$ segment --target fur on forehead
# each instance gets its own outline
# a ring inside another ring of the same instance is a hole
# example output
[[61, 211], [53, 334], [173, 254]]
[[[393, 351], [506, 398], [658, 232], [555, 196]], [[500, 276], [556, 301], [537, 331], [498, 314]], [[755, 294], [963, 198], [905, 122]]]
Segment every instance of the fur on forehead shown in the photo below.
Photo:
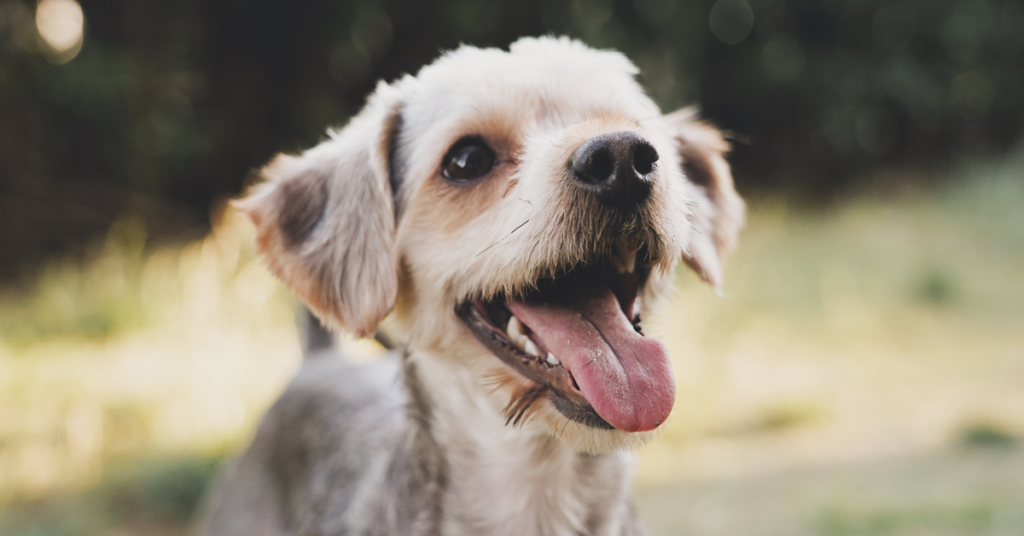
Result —
[[646, 95], [634, 78], [639, 70], [619, 52], [595, 50], [567, 38], [523, 38], [512, 44], [508, 52], [494, 48], [482, 49], [464, 46], [448, 53], [424, 68], [416, 76], [403, 78], [397, 85], [406, 96], [404, 104], [403, 146], [414, 140], [433, 140], [434, 144], [413, 144], [410, 158], [414, 161], [430, 160], [440, 145], [455, 141], [429, 135], [435, 133], [456, 131], [467, 122], [488, 119], [496, 122], [572, 124], [588, 118], [604, 115], [621, 115], [639, 120], [660, 115], [659, 109]]

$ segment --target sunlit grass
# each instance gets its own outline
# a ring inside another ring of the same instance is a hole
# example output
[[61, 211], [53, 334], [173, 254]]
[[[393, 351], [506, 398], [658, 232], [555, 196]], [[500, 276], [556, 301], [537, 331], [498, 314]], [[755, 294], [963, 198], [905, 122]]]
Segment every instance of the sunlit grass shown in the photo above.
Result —
[[72, 259], [46, 267], [30, 290], [9, 292], [0, 309], [0, 499], [40, 496], [59, 489], [86, 489], [99, 481], [106, 460], [152, 453], [216, 453], [236, 447], [290, 376], [299, 355], [289, 297], [253, 257], [246, 226], [229, 213], [208, 238], [185, 246], [144, 250], [143, 239], [129, 219], [114, 227], [104, 247], [85, 263]]
[[[1003, 445], [997, 461], [985, 454], [953, 454], [934, 464], [938, 473], [962, 470], [980, 456], [1001, 468], [1020, 466], [1018, 446], [1024, 425], [1024, 162], [972, 166], [951, 174], [949, 186], [899, 197], [868, 196], [822, 211], [797, 211], [780, 202], [756, 201], [738, 252], [729, 262], [724, 297], [719, 297], [681, 269], [678, 295], [647, 328], [670, 345], [679, 387], [677, 407], [659, 439], [643, 450], [637, 468], [642, 511], [687, 534], [769, 534], [755, 526], [714, 522], [660, 505], [656, 490], [688, 485], [677, 497], [699, 511], [703, 493], [718, 487], [744, 500], [726, 504], [725, 519], [743, 520], [732, 508], [767, 498], [729, 491], [729, 481], [769, 492], [772, 475], [865, 464], [957, 447]], [[162, 464], [129, 479], [110, 469], [134, 459], [174, 459], [215, 460], [240, 448], [298, 363], [292, 300], [253, 258], [251, 229], [229, 211], [206, 239], [181, 246], [152, 247], [135, 219], [124, 217], [92, 256], [54, 261], [29, 281], [0, 294], [0, 502], [19, 505], [0, 517], [24, 527], [33, 522], [32, 507], [57, 520], [34, 534], [91, 533], [123, 520], [114, 498], [130, 479], [163, 490]], [[998, 533], [1020, 512], [1021, 503], [985, 495], [925, 496], [910, 488], [896, 499], [870, 502], [862, 489], [807, 498], [807, 487], [793, 488], [789, 512], [814, 534], [916, 534], [948, 521], [953, 534]], [[47, 511], [52, 497], [70, 497]]]

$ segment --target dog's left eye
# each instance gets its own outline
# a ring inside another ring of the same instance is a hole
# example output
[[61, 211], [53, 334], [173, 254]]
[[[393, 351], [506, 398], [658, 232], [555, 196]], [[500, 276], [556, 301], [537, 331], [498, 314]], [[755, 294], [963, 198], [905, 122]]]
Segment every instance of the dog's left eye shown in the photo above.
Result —
[[495, 153], [484, 141], [478, 138], [466, 138], [456, 143], [445, 156], [442, 167], [442, 173], [447, 179], [457, 182], [466, 182], [474, 180], [488, 174], [494, 166], [495, 160]]

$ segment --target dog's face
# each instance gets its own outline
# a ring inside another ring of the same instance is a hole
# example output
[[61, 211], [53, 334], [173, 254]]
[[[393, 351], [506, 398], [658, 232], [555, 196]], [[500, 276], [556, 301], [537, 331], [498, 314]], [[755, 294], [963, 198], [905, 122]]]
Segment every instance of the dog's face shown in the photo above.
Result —
[[328, 140], [300, 156], [279, 156], [261, 172], [266, 181], [237, 205], [256, 223], [259, 249], [272, 270], [328, 324], [366, 337], [391, 311], [401, 336], [417, 351], [467, 367], [482, 391], [503, 407], [510, 424], [533, 423], [587, 451], [637, 443], [667, 419], [676, 393], [665, 345], [642, 334], [640, 319], [667, 289], [675, 265], [683, 260], [714, 286], [720, 284], [720, 259], [731, 249], [745, 214], [723, 156], [728, 147], [717, 130], [696, 120], [689, 109], [664, 116], [633, 79], [636, 68], [619, 53], [592, 50], [568, 39], [521, 39], [508, 51], [463, 47], [442, 57], [417, 75], [379, 86], [362, 112]]

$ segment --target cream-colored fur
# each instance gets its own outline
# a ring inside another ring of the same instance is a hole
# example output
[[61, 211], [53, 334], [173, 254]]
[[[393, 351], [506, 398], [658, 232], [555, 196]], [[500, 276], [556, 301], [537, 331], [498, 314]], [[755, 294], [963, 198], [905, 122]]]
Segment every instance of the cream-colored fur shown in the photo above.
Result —
[[[449, 360], [438, 360], [420, 367], [424, 384], [444, 385], [444, 389], [436, 390], [437, 424], [435, 431], [441, 443], [449, 446], [449, 477], [451, 483], [446, 504], [448, 523], [446, 534], [501, 536], [587, 534], [587, 506], [596, 503], [610, 504], [608, 526], [617, 527], [630, 515], [628, 503], [618, 500], [627, 495], [632, 456], [624, 450], [605, 455], [615, 457], [620, 463], [589, 467], [581, 463], [573, 444], [582, 444], [594, 450], [622, 445], [622, 438], [613, 431], [599, 430], [611, 437], [593, 436], [585, 426], [561, 418], [556, 422], [529, 421], [522, 427], [507, 426], [504, 419], [495, 419], [503, 404], [481, 395], [478, 384], [480, 373], [468, 370]], [[552, 435], [549, 426], [559, 426], [559, 431]], [[593, 474], [596, 470], [609, 474]]]
[[[590, 428], [565, 418], [546, 400], [539, 402], [523, 426], [507, 426], [500, 412], [517, 388], [530, 384], [480, 344], [455, 314], [456, 305], [467, 299], [519, 294], [560, 269], [622, 249], [647, 249], [651, 276], [639, 299], [645, 315], [668, 293], [676, 265], [683, 260], [714, 287], [721, 284], [721, 260], [732, 248], [745, 215], [724, 157], [729, 147], [718, 130], [698, 120], [692, 108], [664, 115], [633, 79], [638, 70], [618, 52], [595, 50], [563, 37], [518, 40], [508, 51], [463, 47], [448, 53], [416, 74], [378, 87], [363, 111], [341, 130], [300, 156], [279, 156], [261, 172], [265, 180], [236, 205], [257, 225], [259, 251], [267, 264], [327, 325], [367, 337], [387, 315], [390, 329], [410, 350], [433, 406], [436, 438], [450, 454], [450, 486], [446, 501], [445, 531], [454, 534], [575, 534], [585, 532], [584, 506], [597, 490], [582, 489], [573, 460], [578, 452], [603, 453], [638, 446], [654, 434]], [[567, 187], [572, 178], [567, 164], [579, 147], [596, 136], [632, 130], [649, 140], [658, 153], [649, 201], [624, 221], [614, 223], [600, 203]], [[466, 136], [482, 136], [494, 150], [499, 160], [489, 177], [473, 185], [453, 185], [440, 175], [441, 160], [453, 143]], [[608, 513], [611, 517], [628, 515], [623, 502]], [[496, 495], [509, 507], [493, 509]]]

